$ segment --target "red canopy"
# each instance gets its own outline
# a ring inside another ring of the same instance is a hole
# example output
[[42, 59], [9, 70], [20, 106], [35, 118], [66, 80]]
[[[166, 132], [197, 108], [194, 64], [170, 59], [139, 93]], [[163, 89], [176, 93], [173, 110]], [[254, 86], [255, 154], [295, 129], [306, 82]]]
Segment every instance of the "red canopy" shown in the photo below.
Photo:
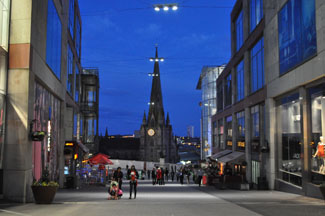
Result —
[[101, 153], [99, 153], [89, 159], [90, 164], [95, 165], [100, 164], [104, 165], [106, 164], [113, 165], [113, 163], [110, 159], [109, 161], [109, 156]]

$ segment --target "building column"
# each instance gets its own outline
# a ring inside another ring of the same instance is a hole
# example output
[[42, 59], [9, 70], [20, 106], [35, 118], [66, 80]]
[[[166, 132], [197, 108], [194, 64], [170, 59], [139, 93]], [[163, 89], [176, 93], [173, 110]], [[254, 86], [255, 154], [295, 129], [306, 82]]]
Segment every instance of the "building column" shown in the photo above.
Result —
[[246, 171], [246, 179], [250, 184], [252, 181], [252, 172], [251, 153], [251, 129], [252, 131], [251, 125], [251, 121], [250, 108], [248, 107], [246, 108], [245, 109], [245, 161], [247, 162]]
[[[309, 144], [311, 143], [311, 109], [309, 105], [308, 107], [307, 94], [307, 90], [303, 87], [302, 86], [299, 90], [300, 99], [301, 107], [301, 111], [302, 119], [301, 117], [302, 125], [302, 130], [303, 138], [302, 143], [303, 143], [301, 156], [302, 154], [304, 158], [301, 158], [302, 168], [302, 188], [306, 195], [307, 193], [307, 183], [311, 181], [311, 171], [310, 173], [311, 167], [310, 161], [311, 159], [311, 149]], [[322, 103], [322, 107], [323, 105], [325, 103]]]
[[[33, 178], [32, 174], [33, 154], [33, 143], [29, 138], [29, 134], [30, 124], [33, 118], [34, 92], [34, 85], [33, 76], [30, 75], [30, 54], [31, 32], [32, 1], [28, 0], [11, 0], [10, 32], [8, 82], [7, 107], [7, 119], [6, 138], [4, 152], [4, 198], [18, 202], [30, 202], [34, 199], [31, 190], [31, 186]], [[21, 33], [23, 29], [24, 34]]]
[[269, 152], [266, 156], [265, 154], [267, 164], [265, 164], [266, 176], [268, 181], [269, 187], [269, 189], [274, 189], [275, 187], [276, 172], [277, 162], [277, 138], [276, 136], [277, 132], [276, 121], [277, 117], [276, 112], [276, 106], [275, 101], [271, 98], [267, 98], [265, 104], [265, 136], [267, 143], [268, 141], [269, 147]]

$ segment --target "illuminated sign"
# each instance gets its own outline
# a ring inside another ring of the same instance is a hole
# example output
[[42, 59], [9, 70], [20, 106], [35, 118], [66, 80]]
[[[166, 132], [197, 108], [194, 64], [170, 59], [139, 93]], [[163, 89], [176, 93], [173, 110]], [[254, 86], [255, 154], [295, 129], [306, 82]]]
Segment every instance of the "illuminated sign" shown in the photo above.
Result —
[[237, 146], [239, 147], [243, 147], [244, 149], [245, 145], [245, 142], [237, 142]]
[[65, 143], [65, 146], [74, 146], [74, 143]]
[[227, 146], [232, 146], [232, 141], [227, 141]]

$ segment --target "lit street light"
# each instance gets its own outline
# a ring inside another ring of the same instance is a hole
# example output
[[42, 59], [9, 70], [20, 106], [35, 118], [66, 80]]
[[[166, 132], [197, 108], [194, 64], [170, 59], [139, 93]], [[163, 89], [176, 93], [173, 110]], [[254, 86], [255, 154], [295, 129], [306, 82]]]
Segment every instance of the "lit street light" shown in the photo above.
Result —
[[155, 11], [158, 12], [162, 9], [165, 11], [169, 11], [169, 9], [173, 10], [174, 11], [178, 10], [178, 4], [176, 3], [173, 3], [169, 4], [157, 4], [153, 5]]

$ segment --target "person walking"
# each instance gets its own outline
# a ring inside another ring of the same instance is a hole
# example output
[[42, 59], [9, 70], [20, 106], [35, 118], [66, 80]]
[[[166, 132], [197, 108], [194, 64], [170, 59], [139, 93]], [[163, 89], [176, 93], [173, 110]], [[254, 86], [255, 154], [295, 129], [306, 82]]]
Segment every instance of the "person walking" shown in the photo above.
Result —
[[132, 165], [130, 170], [130, 174], [129, 178], [130, 180], [130, 195], [129, 199], [133, 198], [132, 197], [132, 193], [134, 189], [134, 199], [136, 199], [137, 187], [139, 175], [134, 165]]
[[152, 183], [154, 186], [157, 182], [157, 180], [156, 171], [154, 167], [151, 172]]
[[116, 171], [113, 173], [113, 177], [114, 181], [118, 182], [118, 187], [121, 191], [122, 190], [123, 176], [123, 172], [121, 171], [121, 167], [118, 167]]
[[150, 170], [148, 168], [147, 173], [147, 177], [149, 181], [150, 179]]
[[184, 168], [181, 168], [179, 175], [181, 185], [183, 185], [183, 183], [185, 172]]
[[162, 172], [161, 177], [161, 184], [164, 185], [165, 185], [165, 179], [164, 181], [165, 175], [165, 171], [163, 167], [161, 169], [161, 174]]
[[175, 173], [173, 169], [171, 172], [171, 176], [172, 182], [174, 181], [174, 177]]
[[197, 181], [199, 185], [200, 188], [201, 185], [201, 181], [203, 176], [203, 172], [202, 169], [199, 169], [197, 173]]
[[160, 166], [157, 170], [157, 182], [160, 186], [162, 183], [161, 179], [162, 175], [162, 172]]
[[169, 172], [168, 168], [166, 168], [165, 173], [166, 180], [168, 183], [168, 176], [169, 178], [168, 174], [169, 176]]

